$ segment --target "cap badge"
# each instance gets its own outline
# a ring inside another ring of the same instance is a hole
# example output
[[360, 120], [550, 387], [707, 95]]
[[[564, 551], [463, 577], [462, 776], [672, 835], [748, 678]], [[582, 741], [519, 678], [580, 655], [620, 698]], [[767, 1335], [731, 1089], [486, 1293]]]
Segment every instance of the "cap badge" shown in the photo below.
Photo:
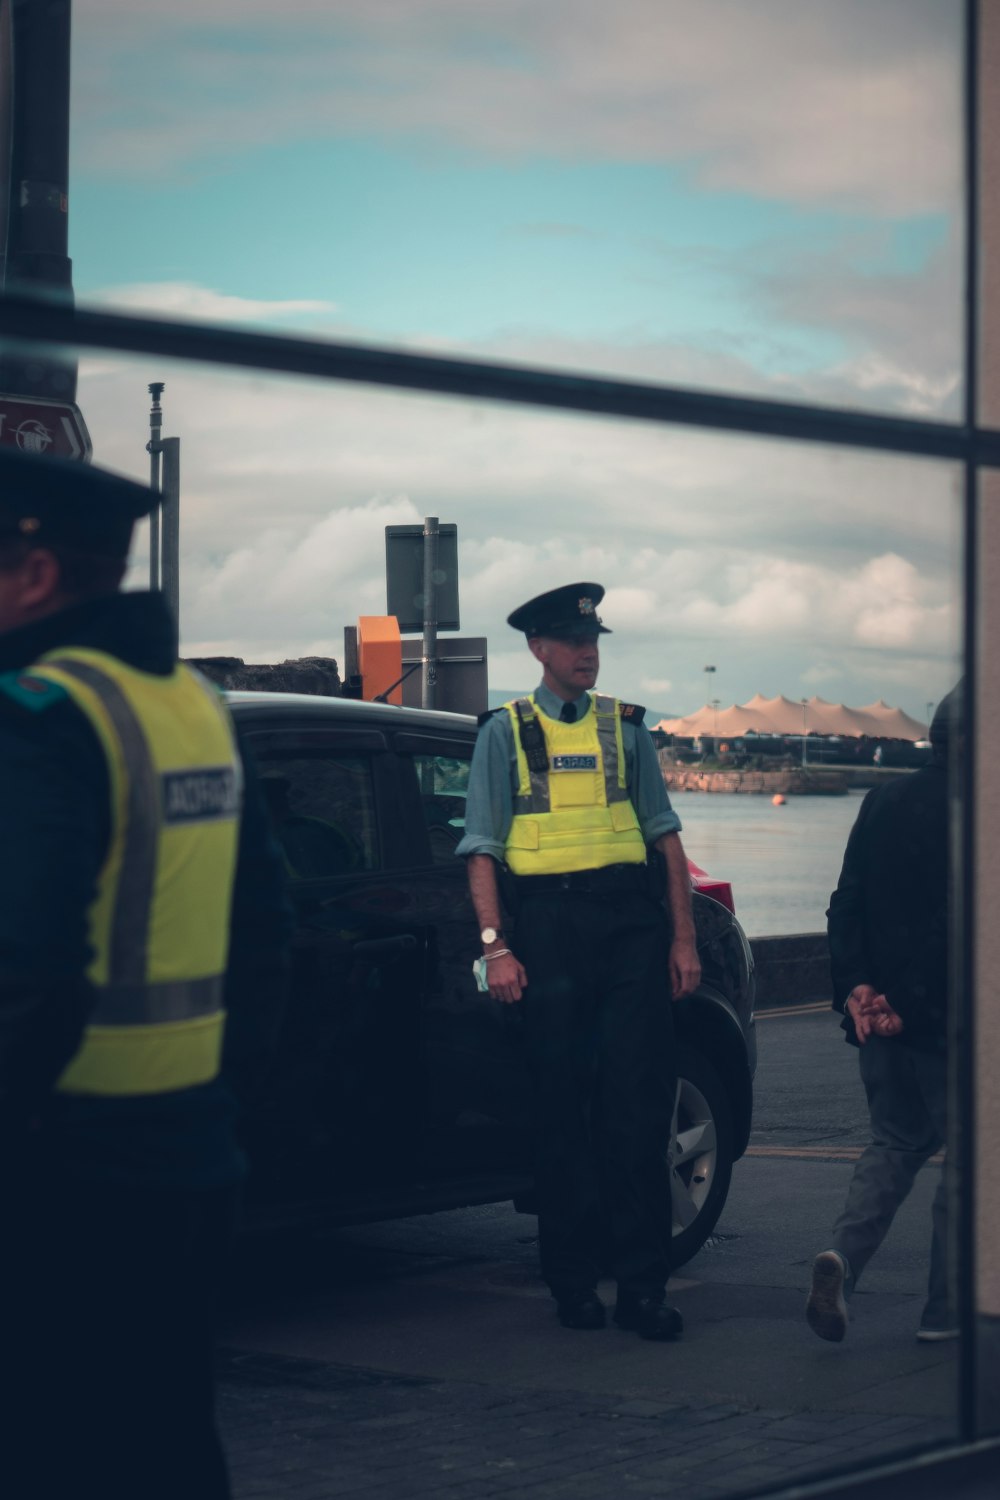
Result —
[[585, 595], [578, 600], [578, 606], [580, 614], [586, 616], [594, 615], [595, 609], [593, 599]]

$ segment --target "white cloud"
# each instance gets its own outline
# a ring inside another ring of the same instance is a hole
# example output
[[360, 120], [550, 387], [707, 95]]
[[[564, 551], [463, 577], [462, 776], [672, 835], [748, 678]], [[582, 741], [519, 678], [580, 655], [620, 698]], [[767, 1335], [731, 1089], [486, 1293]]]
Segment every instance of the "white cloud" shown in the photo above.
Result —
[[360, 8], [351, 0], [289, 0], [277, 10], [262, 0], [180, 0], [165, 11], [123, 10], [119, 0], [92, 0], [75, 29], [78, 167], [147, 174], [279, 141], [363, 134], [439, 142], [516, 157], [524, 154], [680, 164], [704, 187], [809, 203], [837, 203], [886, 215], [934, 212], [955, 203], [960, 186], [961, 5], [955, 0], [753, 0], [712, 0], [694, 8], [689, 0], [545, 0], [482, 0], [473, 8], [464, 0], [382, 0]]
[[335, 304], [326, 301], [306, 299], [254, 299], [226, 293], [188, 282], [141, 282], [100, 289], [90, 294], [87, 300], [122, 311], [221, 323], [255, 323], [304, 317], [328, 316], [337, 310]]
[[815, 664], [805, 669], [801, 674], [801, 682], [816, 686], [840, 679], [843, 675], [843, 668], [827, 664]]
[[[520, 639], [503, 623], [514, 606], [557, 582], [593, 578], [608, 589], [601, 610], [614, 633], [602, 639], [603, 683], [624, 696], [646, 703], [669, 680], [671, 708], [684, 712], [704, 700], [704, 662], [717, 663], [716, 696], [742, 702], [756, 691], [789, 692], [816, 663], [841, 663], [837, 696], [856, 702], [882, 695], [916, 712], [928, 691], [944, 692], [952, 681], [958, 628], [958, 517], [953, 466], [713, 434], [189, 367], [102, 356], [82, 364], [79, 399], [94, 437], [96, 461], [145, 478], [149, 380], [166, 380], [164, 433], [182, 435], [182, 620], [185, 651], [271, 661], [304, 654], [342, 655], [342, 630], [360, 614], [384, 612], [384, 526], [433, 514], [459, 524], [462, 633], [489, 637], [491, 682], [511, 691], [532, 686], [535, 671]], [[134, 578], [144, 574], [144, 542], [139, 540]]]

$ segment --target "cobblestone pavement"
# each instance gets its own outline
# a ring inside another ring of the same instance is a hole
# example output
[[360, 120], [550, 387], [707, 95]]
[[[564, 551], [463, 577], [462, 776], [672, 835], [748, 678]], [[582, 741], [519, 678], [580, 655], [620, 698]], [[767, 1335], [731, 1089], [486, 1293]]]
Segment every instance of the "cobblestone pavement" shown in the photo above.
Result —
[[921, 1417], [838, 1412], [798, 1414], [730, 1405], [683, 1405], [590, 1392], [527, 1389], [393, 1374], [304, 1359], [224, 1350], [219, 1355], [219, 1417], [230, 1462], [235, 1500], [406, 1500], [419, 1496], [472, 1500], [515, 1495], [544, 1500], [698, 1500], [786, 1484], [929, 1445], [945, 1437], [945, 1427]]

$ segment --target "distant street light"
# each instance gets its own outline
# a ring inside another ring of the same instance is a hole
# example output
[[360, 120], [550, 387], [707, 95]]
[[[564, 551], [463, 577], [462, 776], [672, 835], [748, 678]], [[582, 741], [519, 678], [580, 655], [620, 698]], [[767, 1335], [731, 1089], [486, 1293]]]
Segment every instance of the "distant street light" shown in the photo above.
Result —
[[807, 764], [807, 710], [808, 700], [804, 698], [800, 699], [803, 711], [803, 721], [802, 744], [801, 763], [804, 769]]
[[708, 694], [709, 674], [715, 674], [717, 668], [713, 665], [707, 665], [702, 669], [706, 675], [706, 701], [709, 701]]
[[933, 706], [933, 699], [926, 702], [927, 722], [927, 734], [929, 739], [931, 721]]

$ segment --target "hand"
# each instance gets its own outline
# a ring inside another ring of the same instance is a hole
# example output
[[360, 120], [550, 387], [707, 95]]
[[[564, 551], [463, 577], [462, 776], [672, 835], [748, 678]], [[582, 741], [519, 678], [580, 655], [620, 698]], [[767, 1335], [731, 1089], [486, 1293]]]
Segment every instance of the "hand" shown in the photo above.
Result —
[[883, 993], [861, 1002], [861, 1011], [868, 1021], [873, 1033], [879, 1036], [890, 1037], [900, 1034], [904, 1028], [904, 1020], [891, 1006]]
[[699, 984], [701, 976], [701, 966], [694, 937], [682, 938], [677, 936], [671, 944], [669, 960], [669, 970], [672, 994], [672, 999], [676, 1001], [694, 992]]
[[863, 1046], [870, 1036], [893, 1037], [904, 1030], [904, 1021], [891, 1007], [883, 994], [878, 993], [871, 984], [856, 985], [847, 998], [846, 1008], [854, 1022], [858, 1042]]
[[871, 1033], [871, 1022], [864, 1010], [865, 1004], [870, 1005], [877, 993], [874, 987], [868, 984], [859, 984], [854, 987], [847, 997], [845, 1008], [854, 1023], [857, 1040], [863, 1046]]
[[508, 1004], [520, 1001], [527, 984], [526, 970], [511, 952], [490, 960], [486, 966], [489, 993], [493, 999]]

